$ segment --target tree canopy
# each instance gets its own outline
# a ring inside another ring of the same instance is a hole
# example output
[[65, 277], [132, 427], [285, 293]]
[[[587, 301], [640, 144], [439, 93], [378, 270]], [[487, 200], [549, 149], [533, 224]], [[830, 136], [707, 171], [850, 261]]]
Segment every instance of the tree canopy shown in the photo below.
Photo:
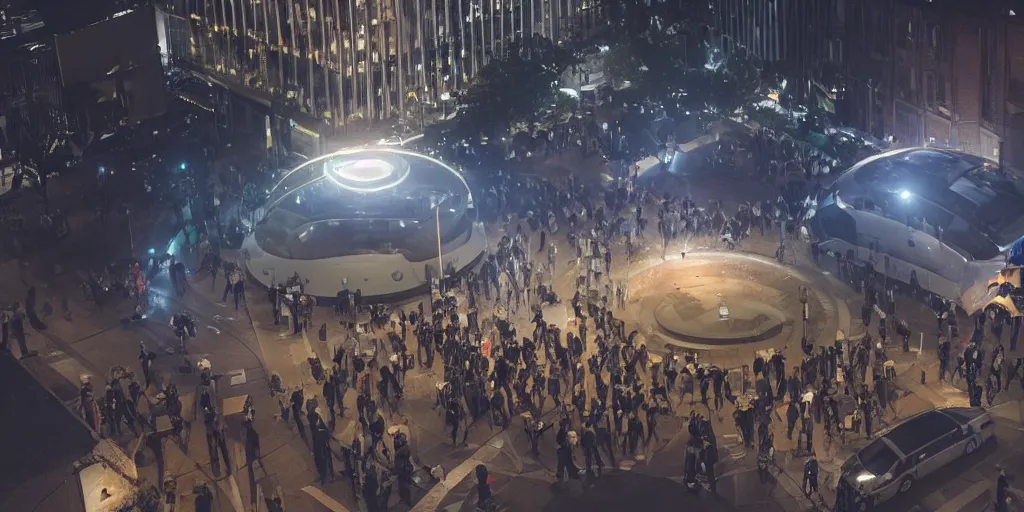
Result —
[[547, 38], [535, 37], [511, 48], [505, 57], [492, 60], [481, 70], [463, 96], [462, 101], [466, 108], [461, 114], [459, 124], [468, 133], [494, 135], [501, 133], [518, 123], [534, 124], [548, 115], [554, 114], [564, 102], [560, 98], [559, 81], [563, 72], [578, 61], [572, 52], [556, 45]]
[[614, 84], [620, 85], [628, 81], [634, 91], [632, 96], [638, 96], [660, 104], [672, 117], [679, 111], [696, 111], [709, 106], [721, 113], [732, 113], [752, 97], [760, 85], [760, 71], [756, 61], [746, 49], [738, 48], [719, 61], [712, 62], [694, 57], [702, 49], [707, 49], [707, 44], [693, 26], [682, 21], [666, 27], [654, 20], [649, 28], [643, 32], [625, 36], [605, 52], [603, 63], [605, 72]]

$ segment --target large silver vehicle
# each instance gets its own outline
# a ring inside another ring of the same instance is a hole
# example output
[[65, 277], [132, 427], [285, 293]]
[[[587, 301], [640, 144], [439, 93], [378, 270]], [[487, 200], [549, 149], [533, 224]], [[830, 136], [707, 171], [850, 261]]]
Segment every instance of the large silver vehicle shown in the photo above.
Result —
[[984, 287], [1004, 267], [1007, 253], [1024, 234], [1024, 183], [1010, 176], [988, 160], [961, 152], [929, 148], [911, 148], [886, 152], [861, 161], [842, 174], [837, 181], [817, 198], [818, 206], [811, 220], [811, 227], [820, 248], [897, 280], [960, 303], [964, 293], [979, 283]]
[[837, 500], [846, 500], [844, 510], [866, 510], [912, 488], [917, 481], [960, 458], [973, 452], [994, 437], [994, 422], [987, 412], [979, 408], [944, 408], [924, 412], [882, 432], [843, 464], [837, 494]]

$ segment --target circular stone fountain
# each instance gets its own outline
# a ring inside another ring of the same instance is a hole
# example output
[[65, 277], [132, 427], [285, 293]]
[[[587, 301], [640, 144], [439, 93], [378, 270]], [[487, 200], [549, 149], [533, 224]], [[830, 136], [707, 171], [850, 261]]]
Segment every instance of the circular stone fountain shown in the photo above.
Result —
[[[700, 293], [697, 289], [697, 293], [677, 292], [667, 294], [654, 311], [654, 317], [658, 325], [667, 332], [682, 339], [713, 343], [731, 343], [763, 340], [778, 334], [787, 320], [787, 314], [768, 304], [742, 299], [722, 300], [715, 296]], [[726, 315], [720, 310], [726, 308]]]
[[[739, 253], [710, 252], [688, 255], [683, 259], [660, 262], [648, 268], [637, 270], [630, 280], [630, 310], [647, 333], [660, 335], [667, 343], [698, 349], [722, 349], [750, 343], [763, 343], [767, 344], [797, 342], [804, 334], [801, 318], [803, 306], [799, 299], [800, 286], [808, 287], [808, 282], [798, 273], [771, 260]], [[833, 309], [829, 300], [809, 287], [807, 333], [809, 337], [823, 329], [830, 316], [828, 312]]]

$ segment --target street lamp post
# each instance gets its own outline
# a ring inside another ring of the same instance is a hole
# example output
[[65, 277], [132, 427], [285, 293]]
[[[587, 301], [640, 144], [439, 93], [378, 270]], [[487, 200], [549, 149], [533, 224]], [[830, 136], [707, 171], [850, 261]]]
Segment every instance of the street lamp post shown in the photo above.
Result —
[[801, 315], [802, 323], [802, 330], [801, 347], [804, 352], [807, 353], [809, 344], [806, 334], [807, 335], [806, 326], [809, 319], [808, 298], [808, 289], [803, 286], [799, 286], [799, 297], [802, 307]]
[[131, 252], [134, 253], [134, 242], [130, 210], [126, 207], [125, 212], [127, 218], [130, 247]]
[[444, 275], [443, 259], [440, 224], [440, 200], [435, 208], [436, 218], [436, 227], [438, 250], [439, 276], [438, 291], [441, 292]]

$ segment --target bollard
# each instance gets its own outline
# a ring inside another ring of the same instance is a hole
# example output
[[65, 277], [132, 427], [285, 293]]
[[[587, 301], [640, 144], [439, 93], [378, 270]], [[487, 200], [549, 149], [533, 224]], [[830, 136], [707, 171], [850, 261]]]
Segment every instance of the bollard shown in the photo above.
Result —
[[926, 374], [925, 370], [921, 370], [921, 384], [924, 385], [926, 384]]

